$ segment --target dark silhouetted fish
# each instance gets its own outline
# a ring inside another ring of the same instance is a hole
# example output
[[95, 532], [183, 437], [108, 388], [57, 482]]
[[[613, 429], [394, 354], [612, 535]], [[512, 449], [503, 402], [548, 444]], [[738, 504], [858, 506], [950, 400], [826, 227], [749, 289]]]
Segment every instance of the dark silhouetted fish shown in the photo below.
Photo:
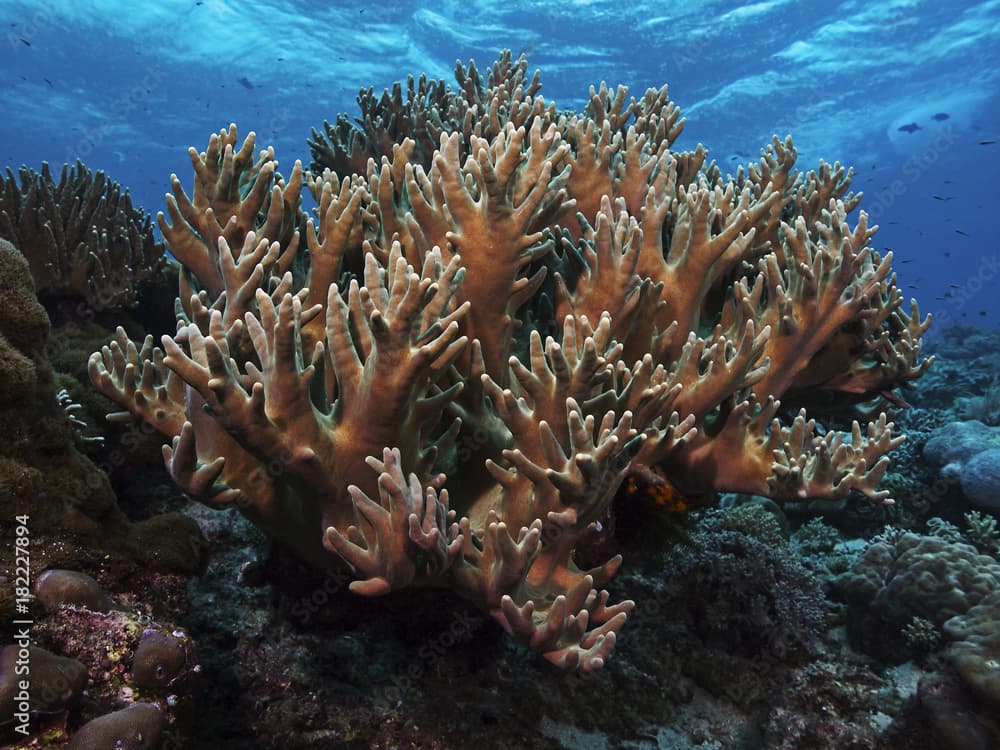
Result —
[[237, 80], [242, 86], [251, 91], [254, 87], [252, 83], [245, 77], [242, 77]]
[[992, 145], [996, 143], [996, 141], [994, 140], [981, 140], [980, 142], [979, 140], [979, 145]]
[[944, 112], [940, 112], [933, 115], [932, 119], [936, 121], [944, 121], [949, 119], [950, 115]]
[[919, 125], [914, 122], [898, 127], [897, 130], [903, 132], [912, 133], [922, 129]]
[[955, 232], [960, 235], [967, 237], [968, 237], [972, 236], [960, 229], [955, 229]]
[[953, 199], [953, 197], [951, 196], [943, 196], [935, 194], [933, 194], [932, 197], [933, 199], [941, 201], [949, 201]]

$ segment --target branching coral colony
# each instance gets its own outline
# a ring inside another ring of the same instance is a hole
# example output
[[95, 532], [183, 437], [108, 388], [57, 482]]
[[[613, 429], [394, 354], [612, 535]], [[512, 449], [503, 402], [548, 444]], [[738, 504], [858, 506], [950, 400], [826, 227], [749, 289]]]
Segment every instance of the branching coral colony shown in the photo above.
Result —
[[[602, 667], [634, 602], [611, 603], [603, 587], [621, 565], [619, 556], [590, 571], [578, 568], [573, 550], [595, 534], [623, 477], [654, 466], [683, 492], [740, 491], [787, 499], [841, 498], [857, 490], [875, 501], [892, 502], [877, 487], [897, 438], [885, 414], [846, 433], [825, 430], [796, 407], [805, 402], [879, 407], [926, 370], [919, 341], [929, 322], [904, 311], [889, 261], [867, 245], [874, 231], [862, 211], [852, 229], [846, 217], [860, 198], [847, 192], [851, 174], [838, 164], [799, 174], [792, 142], [775, 139], [756, 165], [725, 178], [700, 145], [693, 153], [670, 149], [684, 125], [665, 87], [629, 99], [626, 88], [593, 90], [584, 114], [559, 112], [539, 95], [538, 73], [528, 79], [526, 59], [503, 54], [483, 81], [474, 65], [457, 67], [458, 90], [421, 78], [376, 99], [369, 90], [359, 98], [364, 114], [357, 127], [343, 119], [310, 142], [317, 162], [311, 174], [297, 161], [287, 178], [278, 175], [272, 148], [256, 154], [253, 132], [240, 144], [235, 126], [212, 136], [205, 152], [190, 151], [196, 177], [190, 198], [175, 175], [160, 226], [171, 251], [183, 265], [176, 335], [134, 344], [123, 332], [89, 362], [94, 383], [126, 410], [111, 417], [144, 419], [170, 439], [163, 452], [171, 475], [184, 490], [214, 508], [235, 507], [317, 566], [350, 565], [357, 594], [378, 595], [416, 583], [450, 586], [496, 618], [510, 634], [564, 668]], [[304, 186], [319, 206], [307, 221], [300, 205]]]
[[137, 305], [141, 288], [161, 278], [165, 281], [167, 264], [162, 245], [154, 240], [151, 222], [146, 213], [133, 208], [128, 191], [99, 171], [94, 174], [78, 160], [74, 168], [64, 164], [57, 183], [45, 162], [40, 173], [23, 166], [19, 171], [20, 183], [9, 167], [5, 178], [0, 178], [0, 237], [13, 243], [28, 259], [37, 292], [47, 296], [82, 298], [94, 310], [133, 308]]

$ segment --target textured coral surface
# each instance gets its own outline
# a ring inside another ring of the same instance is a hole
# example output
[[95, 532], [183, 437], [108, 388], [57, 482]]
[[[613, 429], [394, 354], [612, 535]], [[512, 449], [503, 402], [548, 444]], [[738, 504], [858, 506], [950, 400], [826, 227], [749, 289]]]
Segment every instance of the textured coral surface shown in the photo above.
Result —
[[140, 287], [161, 277], [168, 264], [162, 245], [154, 240], [152, 226], [148, 215], [133, 207], [129, 193], [100, 171], [93, 173], [78, 160], [75, 166], [64, 165], [57, 182], [53, 177], [47, 163], [43, 163], [40, 173], [22, 166], [18, 180], [8, 167], [6, 179], [0, 179], [0, 237], [14, 243], [28, 259], [37, 290], [44, 294], [69, 296], [84, 300], [94, 310], [131, 308], [137, 306]]
[[[864, 494], [876, 502], [891, 502], [878, 486], [899, 438], [881, 408], [926, 369], [919, 342], [926, 327], [913, 303], [906, 311], [887, 256], [869, 247], [873, 228], [849, 188], [850, 171], [836, 164], [798, 172], [792, 140], [775, 139], [751, 168], [725, 176], [702, 148], [675, 150], [684, 122], [664, 87], [632, 98], [624, 87], [593, 89], [583, 113], [562, 112], [544, 99], [524, 60], [503, 54], [483, 78], [474, 66], [456, 68], [457, 90], [420, 78], [377, 99], [363, 96], [360, 125], [341, 121], [313, 137], [314, 172], [297, 163], [283, 177], [272, 149], [257, 151], [253, 132], [241, 140], [234, 125], [212, 136], [205, 151], [189, 150], [196, 177], [190, 195], [175, 175], [160, 224], [170, 252], [183, 264], [176, 334], [131, 342], [124, 332], [90, 359], [92, 381], [123, 408], [117, 419], [141, 418], [168, 438], [163, 456], [180, 487], [214, 508], [234, 507], [320, 569], [349, 565], [356, 594], [378, 595], [416, 583], [449, 587], [492, 616], [507, 632], [562, 667], [602, 667], [634, 602], [611, 603], [604, 586], [621, 564], [618, 555], [584, 570], [578, 550], [599, 540], [618, 488], [629, 474], [671, 485], [688, 496], [725, 490], [765, 495], [780, 501]], [[859, 417], [845, 432], [821, 427], [806, 410]], [[318, 204], [311, 217], [301, 208], [304, 189]]]

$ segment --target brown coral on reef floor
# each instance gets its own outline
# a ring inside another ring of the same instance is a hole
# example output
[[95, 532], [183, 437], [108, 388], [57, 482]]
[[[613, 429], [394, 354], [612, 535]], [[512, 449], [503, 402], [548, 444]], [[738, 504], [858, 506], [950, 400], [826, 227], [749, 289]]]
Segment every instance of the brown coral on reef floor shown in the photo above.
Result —
[[[885, 414], [846, 433], [825, 430], [798, 407], [806, 403], [879, 408], [924, 372], [919, 339], [927, 327], [913, 302], [908, 314], [886, 257], [868, 246], [874, 231], [863, 212], [847, 221], [860, 198], [848, 192], [851, 173], [836, 163], [800, 174], [792, 141], [775, 139], [756, 164], [725, 177], [701, 147], [685, 153], [672, 148], [684, 125], [665, 87], [631, 99], [625, 87], [593, 89], [584, 113], [562, 113], [539, 95], [538, 75], [528, 81], [526, 59], [503, 54], [484, 83], [473, 67], [457, 69], [458, 92], [422, 82], [376, 101], [364, 93], [362, 128], [342, 122], [312, 144], [323, 174], [306, 173], [299, 162], [282, 178], [271, 148], [256, 154], [253, 133], [240, 142], [234, 125], [212, 137], [205, 151], [190, 150], [196, 180], [190, 197], [176, 177], [160, 225], [172, 254], [183, 264], [177, 334], [133, 344], [122, 332], [90, 361], [93, 382], [125, 409], [116, 419], [142, 418], [166, 435], [165, 460], [177, 484], [212, 507], [235, 507], [318, 566], [350, 564], [358, 594], [376, 595], [417, 582], [452, 587], [496, 618], [508, 632], [562, 667], [601, 667], [634, 603], [611, 604], [602, 588], [620, 566], [619, 556], [590, 571], [578, 568], [573, 551], [598, 533], [611, 500], [626, 475], [654, 467], [685, 495], [726, 489], [783, 499], [841, 498], [856, 490], [876, 501], [889, 501], [878, 486], [897, 438]], [[301, 207], [304, 186], [319, 206], [307, 221]]]
[[[0, 444], [0, 517], [8, 520], [0, 524], [0, 544], [13, 551], [16, 527], [11, 519], [27, 517], [32, 542], [31, 555], [32, 571], [47, 566], [121, 564], [125, 560], [139, 562], [150, 569], [192, 573], [200, 568], [203, 552], [201, 534], [195, 521], [180, 514], [165, 514], [134, 523], [120, 510], [107, 475], [77, 448], [72, 423], [58, 400], [56, 376], [45, 352], [51, 329], [48, 316], [36, 297], [28, 260], [10, 243], [0, 237], [0, 429], [5, 438]], [[0, 593], [0, 637], [10, 637], [15, 612], [11, 586]], [[0, 558], [0, 578], [16, 579], [14, 554]]]
[[168, 266], [162, 244], [154, 239], [150, 216], [133, 206], [128, 192], [101, 171], [93, 173], [78, 160], [75, 166], [64, 165], [57, 183], [46, 162], [39, 173], [24, 166], [19, 171], [20, 182], [10, 169], [0, 183], [0, 236], [16, 245], [29, 261], [36, 288], [40, 294], [73, 297], [84, 300], [94, 310], [131, 308], [137, 306], [140, 286], [159, 281]]

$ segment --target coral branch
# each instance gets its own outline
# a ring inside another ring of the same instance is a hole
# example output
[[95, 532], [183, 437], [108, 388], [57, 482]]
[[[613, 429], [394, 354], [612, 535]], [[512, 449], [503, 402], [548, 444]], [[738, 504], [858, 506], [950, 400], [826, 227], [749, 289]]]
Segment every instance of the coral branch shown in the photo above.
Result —
[[[539, 95], [540, 76], [506, 51], [483, 77], [473, 63], [456, 68], [456, 85], [412, 76], [380, 96], [361, 91], [361, 119], [339, 118], [311, 140], [315, 174], [304, 174], [299, 163], [282, 179], [271, 148], [256, 153], [253, 132], [240, 142], [234, 125], [212, 136], [205, 152], [190, 151], [196, 181], [190, 198], [175, 175], [160, 226], [171, 252], [183, 263], [176, 334], [136, 345], [122, 332], [89, 361], [93, 382], [124, 409], [115, 418], [143, 418], [169, 438], [163, 457], [178, 486], [212, 507], [234, 506], [317, 567], [350, 567], [355, 593], [373, 596], [421, 583], [452, 588], [494, 617], [510, 635], [563, 668], [596, 669], [605, 663], [634, 603], [611, 604], [605, 587], [623, 562], [617, 555], [590, 570], [580, 568], [608, 534], [613, 499], [628, 475], [657, 476], [680, 491], [705, 497], [726, 489], [787, 501], [864, 495], [877, 502], [892, 502], [878, 485], [900, 440], [882, 407], [905, 405], [899, 393], [928, 369], [919, 347], [930, 320], [904, 311], [890, 263], [871, 248], [867, 215], [848, 219], [860, 197], [849, 192], [851, 172], [835, 163], [801, 174], [792, 138], [771, 140], [756, 163], [726, 178], [700, 145], [688, 153], [673, 149], [685, 122], [663, 86], [632, 97], [624, 86], [592, 88], [583, 113], [562, 113]], [[876, 415], [845, 432], [824, 428], [808, 410], [818, 403], [826, 410]], [[309, 221], [299, 206], [306, 186], [318, 205]]]

